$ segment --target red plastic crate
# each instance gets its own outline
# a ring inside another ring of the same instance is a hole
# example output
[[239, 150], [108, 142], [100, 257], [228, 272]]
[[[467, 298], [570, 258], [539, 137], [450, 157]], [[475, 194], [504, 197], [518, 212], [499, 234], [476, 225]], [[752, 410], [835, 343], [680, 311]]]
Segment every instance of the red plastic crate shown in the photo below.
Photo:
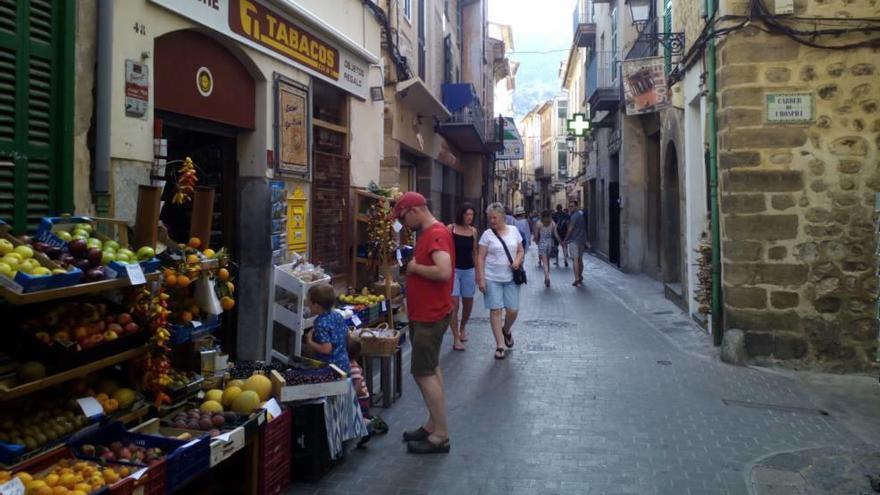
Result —
[[276, 495], [285, 493], [290, 484], [290, 467], [292, 452], [291, 448], [292, 434], [292, 411], [287, 408], [282, 414], [266, 424], [261, 433], [260, 480], [260, 493], [264, 495]]
[[147, 472], [139, 479], [134, 481], [133, 486], [133, 490], [143, 486], [143, 495], [165, 495], [166, 491], [166, 465], [164, 459], [151, 467], [147, 468]]

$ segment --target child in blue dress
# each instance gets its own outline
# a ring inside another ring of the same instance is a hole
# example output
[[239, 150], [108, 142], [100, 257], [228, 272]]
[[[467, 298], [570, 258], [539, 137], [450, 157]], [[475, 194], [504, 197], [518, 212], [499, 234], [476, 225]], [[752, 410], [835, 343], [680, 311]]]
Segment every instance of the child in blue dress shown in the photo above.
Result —
[[309, 307], [312, 315], [317, 314], [313, 328], [305, 334], [305, 342], [307, 347], [316, 354], [316, 359], [335, 365], [347, 373], [351, 372], [349, 356], [347, 352], [348, 330], [344, 319], [339, 313], [331, 310], [336, 298], [334, 290], [328, 283], [311, 287], [308, 293]]

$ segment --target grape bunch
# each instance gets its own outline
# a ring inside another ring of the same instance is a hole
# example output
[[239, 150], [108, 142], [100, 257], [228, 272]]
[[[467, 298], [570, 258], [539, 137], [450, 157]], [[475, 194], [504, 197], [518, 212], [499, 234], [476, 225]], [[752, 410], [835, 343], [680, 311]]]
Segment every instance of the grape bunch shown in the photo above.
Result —
[[233, 364], [235, 365], [229, 372], [232, 379], [246, 379], [251, 376], [256, 372], [268, 375], [270, 371], [275, 370], [280, 372], [284, 371], [285, 367], [274, 363], [268, 363], [261, 361], [244, 361]]
[[288, 386], [292, 386], [308, 384], [315, 384], [331, 382], [338, 379], [330, 368], [306, 372], [290, 368], [284, 371], [283, 374]]

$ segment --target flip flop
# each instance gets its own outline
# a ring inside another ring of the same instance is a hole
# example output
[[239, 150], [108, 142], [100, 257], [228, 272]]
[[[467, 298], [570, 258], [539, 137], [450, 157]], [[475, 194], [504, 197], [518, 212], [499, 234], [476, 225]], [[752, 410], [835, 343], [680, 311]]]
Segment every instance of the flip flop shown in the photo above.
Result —
[[513, 348], [514, 344], [514, 340], [511, 332], [506, 333], [502, 332], [505, 344], [506, 345], [508, 349]]
[[463, 352], [467, 349], [463, 346], [459, 346], [453, 345], [452, 349], [455, 351]]
[[505, 359], [505, 349], [503, 348], [496, 348], [495, 354], [494, 357], [496, 360], [501, 360]]

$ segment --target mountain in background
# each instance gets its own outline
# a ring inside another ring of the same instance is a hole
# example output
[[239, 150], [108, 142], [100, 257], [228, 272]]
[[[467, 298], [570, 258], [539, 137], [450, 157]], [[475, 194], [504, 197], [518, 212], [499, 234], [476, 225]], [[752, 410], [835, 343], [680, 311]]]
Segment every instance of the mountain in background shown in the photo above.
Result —
[[561, 83], [557, 76], [561, 60], [560, 53], [542, 54], [512, 54], [511, 57], [521, 63], [516, 75], [516, 89], [513, 100], [514, 110], [514, 118], [517, 123], [521, 120], [523, 116], [536, 106], [541, 104], [559, 94], [561, 90]]

